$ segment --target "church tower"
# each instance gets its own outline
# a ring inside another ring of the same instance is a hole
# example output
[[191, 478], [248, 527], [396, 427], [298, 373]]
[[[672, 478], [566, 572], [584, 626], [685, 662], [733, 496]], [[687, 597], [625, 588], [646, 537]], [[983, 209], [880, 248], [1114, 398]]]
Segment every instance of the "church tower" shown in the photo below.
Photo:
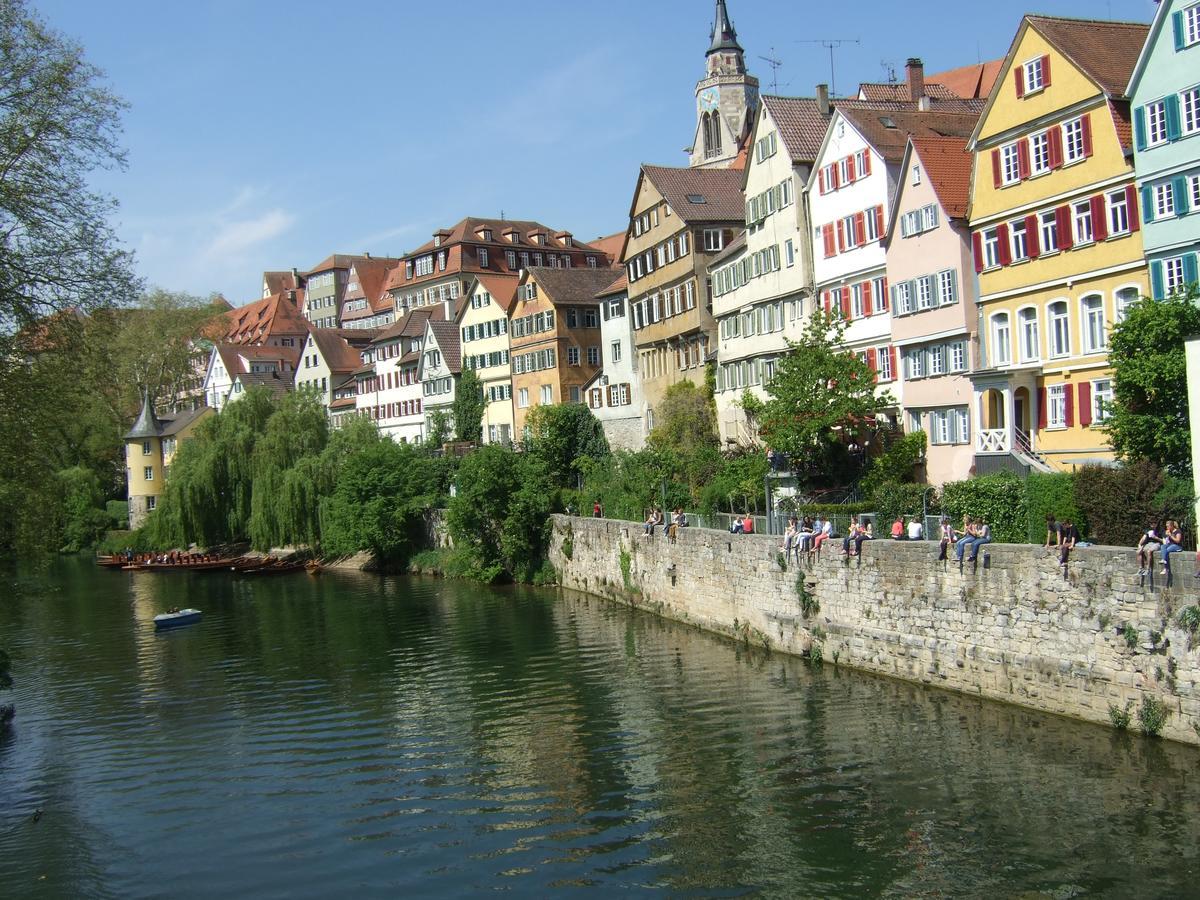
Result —
[[717, 0], [710, 45], [706, 55], [706, 76], [696, 85], [697, 126], [688, 164], [692, 167], [727, 168], [733, 163], [750, 132], [758, 101], [758, 80], [746, 72], [743, 48], [738, 43], [736, 31], [729, 17], [725, 0]]

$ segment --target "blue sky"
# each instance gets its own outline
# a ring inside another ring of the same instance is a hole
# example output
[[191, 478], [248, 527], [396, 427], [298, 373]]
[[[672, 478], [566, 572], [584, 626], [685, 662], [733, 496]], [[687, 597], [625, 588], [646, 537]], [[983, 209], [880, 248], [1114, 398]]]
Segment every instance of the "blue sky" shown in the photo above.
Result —
[[[331, 252], [399, 255], [466, 215], [537, 219], [586, 239], [623, 229], [639, 162], [684, 166], [694, 127], [694, 83], [701, 76], [714, 4], [708, 0], [526, 0], [509, 4], [350, 0], [335, 4], [313, 0], [124, 0], [29, 0], [51, 24], [83, 44], [90, 59], [106, 71], [112, 88], [131, 104], [123, 122], [129, 168], [100, 176], [99, 184], [119, 199], [118, 231], [137, 256], [139, 272], [153, 285], [201, 294], [218, 291], [237, 304], [257, 297], [263, 269], [309, 268]], [[1004, 55], [1023, 12], [1150, 21], [1153, 0], [1043, 0], [1035, 6], [1001, 0], [919, 0], [911, 4], [857, 0], [855, 17], [818, 14], [806, 20], [796, 11], [822, 6], [793, 0], [727, 0], [752, 72], [770, 92], [771, 69], [759, 56], [780, 58], [779, 93], [805, 95], [829, 76], [829, 52], [806, 39], [859, 39], [836, 50], [837, 88], [843, 94], [864, 80], [883, 80], [887, 63], [902, 77], [905, 58], [919, 55], [929, 73]]]

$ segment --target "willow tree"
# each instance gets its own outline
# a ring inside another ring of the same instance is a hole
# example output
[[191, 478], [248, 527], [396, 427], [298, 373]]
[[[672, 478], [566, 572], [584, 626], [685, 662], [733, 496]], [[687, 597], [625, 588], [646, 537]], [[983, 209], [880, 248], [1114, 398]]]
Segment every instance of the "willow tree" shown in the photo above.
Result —
[[[316, 472], [316, 461], [328, 443], [329, 431], [326, 410], [316, 395], [310, 392], [298, 392], [287, 395], [267, 421], [265, 431], [254, 447], [251, 513], [248, 525], [249, 536], [255, 548], [262, 549], [298, 542], [315, 543], [320, 497], [318, 486], [310, 482]], [[304, 471], [299, 477], [293, 474], [301, 465]]]

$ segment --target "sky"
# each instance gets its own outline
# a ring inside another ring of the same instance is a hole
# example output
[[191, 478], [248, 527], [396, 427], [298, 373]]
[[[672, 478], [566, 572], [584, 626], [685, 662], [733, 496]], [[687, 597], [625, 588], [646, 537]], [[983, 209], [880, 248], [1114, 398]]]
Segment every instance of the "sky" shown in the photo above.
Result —
[[[129, 107], [123, 119], [128, 168], [99, 174], [95, 183], [118, 200], [117, 229], [148, 285], [203, 295], [218, 292], [237, 305], [259, 297], [263, 270], [307, 269], [333, 252], [399, 256], [467, 215], [533, 219], [586, 240], [625, 229], [639, 164], [685, 165], [695, 126], [694, 84], [702, 75], [715, 3], [710, 0], [522, 0], [514, 3], [393, 0], [105, 0], [28, 0], [54, 28], [79, 42]], [[1024, 12], [1149, 22], [1154, 0], [1040, 0], [1033, 6], [1007, 0], [857, 1], [840, 24], [823, 4], [785, 0], [727, 0], [729, 12], [763, 93], [775, 92], [768, 57], [778, 60], [778, 94], [812, 96], [814, 84], [830, 81], [830, 51], [815, 40], [847, 41], [834, 50], [836, 92], [850, 94], [860, 81], [886, 81], [888, 66], [902, 79], [905, 59], [920, 56], [928, 73], [1004, 56]]]

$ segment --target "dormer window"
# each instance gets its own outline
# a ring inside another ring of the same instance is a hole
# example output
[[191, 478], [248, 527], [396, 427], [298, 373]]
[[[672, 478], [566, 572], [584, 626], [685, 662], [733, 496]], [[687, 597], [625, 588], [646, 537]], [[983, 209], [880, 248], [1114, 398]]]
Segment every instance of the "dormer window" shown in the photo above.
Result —
[[482, 240], [488, 242], [492, 241], [492, 231], [489, 229], [483, 229], [481, 233]]
[[435, 233], [433, 241], [435, 248], [441, 246], [441, 239], [440, 235], [436, 234]]

